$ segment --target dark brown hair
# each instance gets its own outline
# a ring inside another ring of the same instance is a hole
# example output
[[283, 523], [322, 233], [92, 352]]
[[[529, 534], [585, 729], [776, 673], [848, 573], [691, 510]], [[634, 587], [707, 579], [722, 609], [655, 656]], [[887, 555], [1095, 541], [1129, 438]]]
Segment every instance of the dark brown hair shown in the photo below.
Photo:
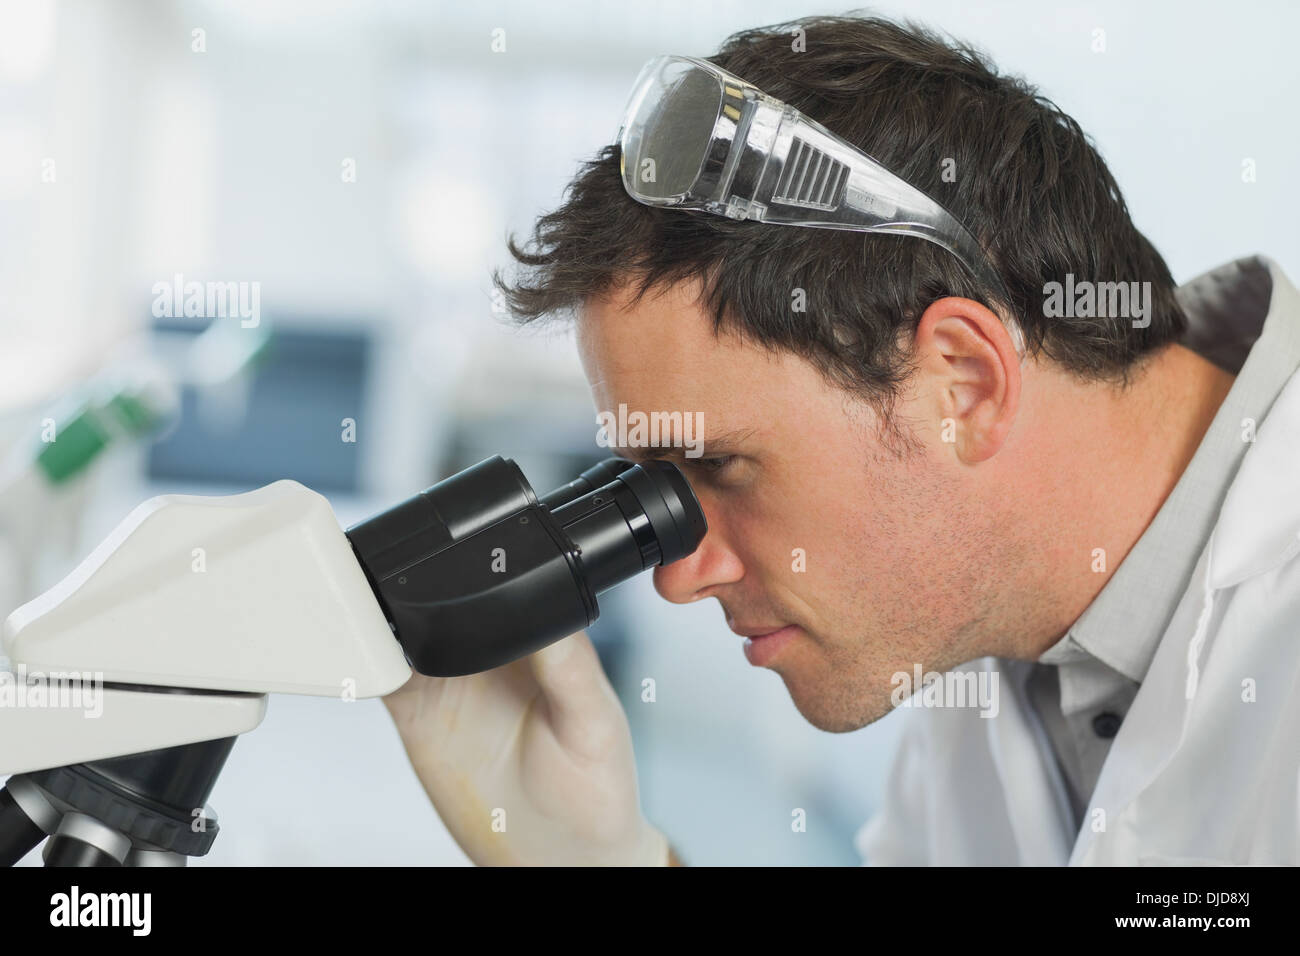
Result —
[[[1180, 337], [1186, 326], [1165, 261], [1132, 223], [1125, 201], [1099, 153], [1075, 121], [1019, 77], [1001, 75], [982, 53], [916, 25], [860, 17], [814, 17], [736, 33], [709, 60], [804, 112], [943, 204], [984, 246], [1002, 278], [1031, 354], [1042, 354], [1083, 379], [1124, 383], [1140, 357]], [[911, 334], [928, 304], [949, 294], [993, 301], [953, 256], [932, 243], [912, 238], [762, 224], [642, 205], [626, 194], [621, 180], [619, 148], [615, 143], [583, 165], [558, 209], [540, 218], [528, 248], [508, 242], [522, 273], [512, 282], [493, 276], [517, 322], [573, 311], [627, 279], [643, 294], [659, 285], [697, 279], [717, 327], [733, 330], [765, 348], [788, 350], [813, 362], [832, 383], [856, 392], [888, 416], [898, 385], [907, 375]], [[1066, 281], [1067, 274], [1094, 282], [1151, 282], [1149, 326], [1138, 329], [1127, 319], [1045, 317], [1045, 284]], [[806, 312], [792, 311], [792, 291], [805, 290]]]

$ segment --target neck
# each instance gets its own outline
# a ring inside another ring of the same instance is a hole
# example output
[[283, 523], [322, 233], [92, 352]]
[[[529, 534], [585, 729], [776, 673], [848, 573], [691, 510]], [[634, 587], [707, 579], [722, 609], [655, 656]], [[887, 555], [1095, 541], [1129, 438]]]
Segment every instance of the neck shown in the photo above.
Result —
[[1035, 453], [1037, 473], [1049, 478], [1035, 490], [1048, 507], [1037, 516], [1038, 554], [1050, 556], [1033, 571], [1034, 587], [1043, 598], [1044, 617], [1023, 638], [1020, 656], [1035, 658], [1059, 640], [1097, 596], [1152, 521], [1186, 469], [1235, 378], [1181, 345], [1172, 345], [1151, 357], [1126, 388], [1077, 383], [1038, 369], [1043, 398], [1033, 442], [1044, 454]]

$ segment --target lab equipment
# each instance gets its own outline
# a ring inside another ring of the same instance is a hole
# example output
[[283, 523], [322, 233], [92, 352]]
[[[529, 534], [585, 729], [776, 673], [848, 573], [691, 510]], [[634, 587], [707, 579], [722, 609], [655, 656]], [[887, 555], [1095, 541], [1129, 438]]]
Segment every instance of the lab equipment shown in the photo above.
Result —
[[416, 671], [437, 677], [470, 674], [518, 659], [596, 621], [599, 594], [651, 567], [676, 561], [695, 551], [707, 530], [704, 514], [683, 474], [667, 461], [606, 460], [539, 500], [515, 462], [495, 455], [342, 532], [325, 497], [284, 479], [245, 494], [216, 497], [164, 495], [141, 504], [65, 580], [12, 613], [4, 623], [3, 646], [11, 669], [0, 673], [0, 691], [48, 701], [58, 682], [93, 678], [98, 714], [90, 720], [74, 706], [0, 706], [0, 773], [14, 774], [0, 793], [0, 865], [11, 865], [46, 838], [46, 865], [178, 865], [209, 850], [219, 827], [205, 802], [237, 737], [260, 724], [269, 692], [365, 698], [392, 693]]

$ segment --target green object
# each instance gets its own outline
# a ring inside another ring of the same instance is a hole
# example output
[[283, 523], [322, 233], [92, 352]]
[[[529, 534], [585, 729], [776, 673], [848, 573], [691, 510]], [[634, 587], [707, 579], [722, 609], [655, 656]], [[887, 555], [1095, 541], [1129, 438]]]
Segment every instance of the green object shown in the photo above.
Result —
[[71, 478], [83, 470], [111, 441], [111, 435], [100, 420], [95, 410], [84, 404], [62, 427], [56, 426], [54, 440], [45, 443], [36, 460], [39, 467], [53, 484], [58, 484]]
[[163, 425], [163, 416], [139, 395], [123, 390], [113, 394], [102, 404], [83, 403], [66, 421], [59, 425], [57, 416], [54, 441], [44, 442], [36, 457], [36, 463], [52, 484], [62, 483], [81, 473], [117, 437], [142, 437]]
[[111, 397], [105, 406], [126, 429], [132, 436], [141, 436], [162, 425], [162, 417], [150, 406], [136, 395], [123, 392], [119, 392]]

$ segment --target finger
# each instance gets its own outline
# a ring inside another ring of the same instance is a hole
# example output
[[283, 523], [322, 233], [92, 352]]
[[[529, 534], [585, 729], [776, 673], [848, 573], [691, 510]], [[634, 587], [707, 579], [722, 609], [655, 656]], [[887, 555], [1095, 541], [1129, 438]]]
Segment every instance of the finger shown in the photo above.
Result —
[[423, 725], [431, 713], [435, 710], [446, 682], [446, 678], [435, 678], [413, 673], [409, 680], [398, 689], [384, 696], [382, 700], [400, 730]]
[[585, 632], [578, 632], [534, 653], [530, 658], [534, 676], [542, 691], [549, 709], [557, 738], [565, 745], [573, 749], [586, 751], [603, 743], [610, 731], [610, 725], [618, 709], [618, 702], [604, 672], [593, 644]]

